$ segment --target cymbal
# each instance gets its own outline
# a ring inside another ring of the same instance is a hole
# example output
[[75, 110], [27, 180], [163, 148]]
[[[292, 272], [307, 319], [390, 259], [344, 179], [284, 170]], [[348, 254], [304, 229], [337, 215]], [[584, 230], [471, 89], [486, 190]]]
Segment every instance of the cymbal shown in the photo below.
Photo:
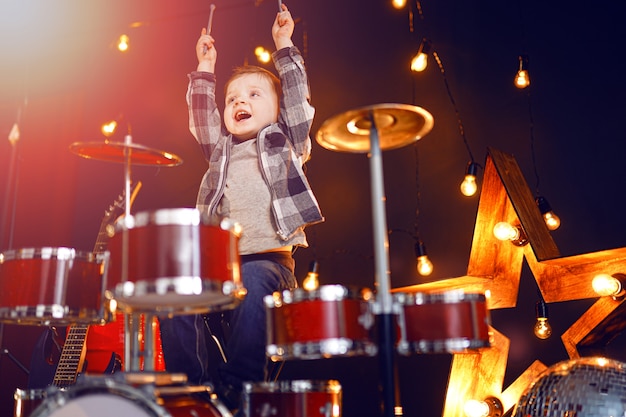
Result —
[[432, 115], [422, 108], [416, 106], [403, 104], [379, 104], [348, 111], [333, 117], [325, 121], [317, 132], [316, 139], [321, 146], [330, 150], [346, 152], [363, 153], [370, 151], [370, 138], [372, 126], [370, 115], [372, 112], [378, 133], [379, 143], [381, 150], [388, 150], [403, 147], [420, 139], [432, 129], [434, 122]]
[[132, 165], [169, 166], [176, 166], [182, 164], [182, 159], [176, 155], [163, 151], [136, 144], [128, 144], [120, 142], [113, 142], [106, 141], [102, 142], [74, 142], [69, 147], [70, 151], [82, 157], [89, 159], [93, 159], [110, 162], [122, 163], [126, 163], [128, 154], [130, 157], [130, 162]]

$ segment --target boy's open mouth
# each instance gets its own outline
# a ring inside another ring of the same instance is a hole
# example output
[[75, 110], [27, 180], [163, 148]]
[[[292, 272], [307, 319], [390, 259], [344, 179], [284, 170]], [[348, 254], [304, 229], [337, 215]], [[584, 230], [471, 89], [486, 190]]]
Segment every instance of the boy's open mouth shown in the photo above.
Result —
[[240, 111], [235, 114], [235, 120], [238, 121], [239, 121], [250, 118], [251, 116], [252, 115], [247, 112], [243, 111]]

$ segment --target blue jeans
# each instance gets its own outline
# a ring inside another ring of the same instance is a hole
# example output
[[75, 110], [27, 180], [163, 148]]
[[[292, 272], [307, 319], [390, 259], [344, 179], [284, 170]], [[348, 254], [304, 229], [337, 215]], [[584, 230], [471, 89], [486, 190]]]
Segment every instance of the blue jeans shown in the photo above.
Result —
[[233, 310], [230, 325], [230, 335], [226, 345], [226, 363], [219, 363], [217, 371], [219, 381], [210, 381], [209, 369], [216, 364], [210, 364], [207, 346], [209, 335], [206, 330], [203, 317], [199, 315], [182, 315], [171, 318], [160, 318], [160, 326], [162, 346], [167, 373], [187, 373], [189, 384], [201, 384], [211, 382], [215, 385], [226, 385], [240, 393], [243, 382], [256, 382], [265, 381], [267, 374], [267, 359], [265, 351], [267, 342], [266, 326], [266, 309], [263, 298], [277, 291], [296, 288], [297, 282], [294, 273], [294, 259], [289, 255], [268, 253], [270, 254], [246, 255], [241, 256], [241, 275], [243, 284], [247, 291], [245, 299]]

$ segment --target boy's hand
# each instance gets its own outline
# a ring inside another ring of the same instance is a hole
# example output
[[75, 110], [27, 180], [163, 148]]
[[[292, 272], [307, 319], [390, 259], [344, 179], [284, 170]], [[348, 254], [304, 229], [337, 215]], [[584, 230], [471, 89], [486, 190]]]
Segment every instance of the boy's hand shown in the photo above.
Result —
[[214, 73], [217, 56], [217, 52], [214, 44], [215, 40], [209, 35], [207, 35], [206, 28], [203, 28], [199, 39], [196, 45], [196, 53], [198, 61], [197, 71], [201, 71]]
[[281, 5], [282, 11], [278, 13], [272, 27], [272, 35], [277, 50], [287, 47], [294, 46], [291, 37], [294, 31], [295, 23], [286, 5], [284, 3]]

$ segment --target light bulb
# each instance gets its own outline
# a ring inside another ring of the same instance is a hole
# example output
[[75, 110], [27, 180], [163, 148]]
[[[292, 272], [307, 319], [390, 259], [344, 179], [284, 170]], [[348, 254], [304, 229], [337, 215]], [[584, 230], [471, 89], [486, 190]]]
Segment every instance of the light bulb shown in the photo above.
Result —
[[466, 402], [463, 409], [466, 416], [469, 417], [487, 417], [489, 414], [489, 408], [488, 404], [483, 401], [472, 399]]
[[472, 399], [468, 400], [464, 405], [464, 412], [467, 417], [498, 417], [502, 416], [503, 408], [502, 402], [498, 398], [494, 397], [489, 397], [482, 401]]
[[506, 222], [498, 222], [494, 227], [493, 232], [495, 237], [500, 240], [504, 241], [509, 240], [514, 241], [520, 237], [520, 233], [519, 229]]
[[262, 63], [269, 63], [271, 59], [271, 54], [268, 50], [261, 46], [257, 46], [259, 47], [256, 47], [254, 53], [258, 60]]
[[392, 6], [397, 9], [401, 9], [406, 5], [407, 1], [405, 0], [392, 0]]
[[125, 34], [122, 34], [118, 39], [117, 47], [119, 51], [124, 52], [126, 52], [129, 48], [129, 36]]
[[108, 137], [112, 135], [115, 131], [117, 127], [117, 121], [113, 120], [102, 125], [101, 127], [101, 131], [105, 137]]
[[474, 196], [477, 190], [477, 188], [476, 177], [472, 175], [466, 175], [462, 183], [461, 184], [460, 189], [462, 194], [469, 197]]
[[417, 272], [422, 276], [426, 276], [430, 275], [433, 271], [434, 267], [432, 263], [429, 259], [428, 256], [421, 256], [417, 258]]
[[527, 55], [521, 55], [518, 57], [519, 63], [519, 68], [514, 80], [514, 83], [517, 88], [522, 89], [527, 88], [530, 84], [530, 78], [528, 70], [529, 64], [529, 59]]
[[529, 75], [527, 70], [519, 70], [516, 75], [514, 82], [516, 87], [520, 89], [524, 89], [530, 85], [530, 80]]
[[537, 318], [534, 328], [534, 333], [537, 338], [544, 340], [550, 337], [552, 333], [552, 329], [549, 323], [547, 318]]
[[303, 281], [303, 288], [307, 291], [312, 291], [316, 290], [319, 286], [318, 262], [313, 260], [310, 265], [309, 271], [307, 275]]
[[540, 196], [535, 199], [536, 203], [549, 230], [554, 230], [558, 229], [561, 223], [560, 218], [555, 214], [550, 205], [545, 197]]
[[414, 57], [411, 62], [411, 70], [414, 72], [421, 72], [425, 70], [427, 66], [428, 62], [428, 57], [425, 53], [421, 52], [418, 52]]
[[415, 251], [417, 264], [416, 267], [418, 274], [422, 276], [426, 276], [430, 275], [433, 271], [434, 267], [432, 263], [428, 257], [425, 246], [422, 241], [417, 241], [415, 245]]
[[592, 283], [592, 287], [595, 293], [601, 296], [618, 296], [622, 290], [622, 285], [620, 280], [608, 274], [598, 274], [593, 278]]
[[536, 322], [534, 326], [534, 333], [537, 338], [544, 340], [549, 338], [552, 333], [552, 329], [548, 321], [548, 309], [546, 304], [542, 299], [536, 303]]
[[470, 197], [476, 194], [478, 187], [477, 188], [476, 176], [478, 165], [473, 162], [469, 162], [467, 166], [464, 179], [460, 186], [461, 193], [466, 196]]
[[419, 47], [418, 51], [411, 61], [411, 71], [416, 72], [421, 72], [425, 70], [427, 66], [428, 62], [428, 54], [430, 51], [430, 41], [424, 38], [421, 43]]

